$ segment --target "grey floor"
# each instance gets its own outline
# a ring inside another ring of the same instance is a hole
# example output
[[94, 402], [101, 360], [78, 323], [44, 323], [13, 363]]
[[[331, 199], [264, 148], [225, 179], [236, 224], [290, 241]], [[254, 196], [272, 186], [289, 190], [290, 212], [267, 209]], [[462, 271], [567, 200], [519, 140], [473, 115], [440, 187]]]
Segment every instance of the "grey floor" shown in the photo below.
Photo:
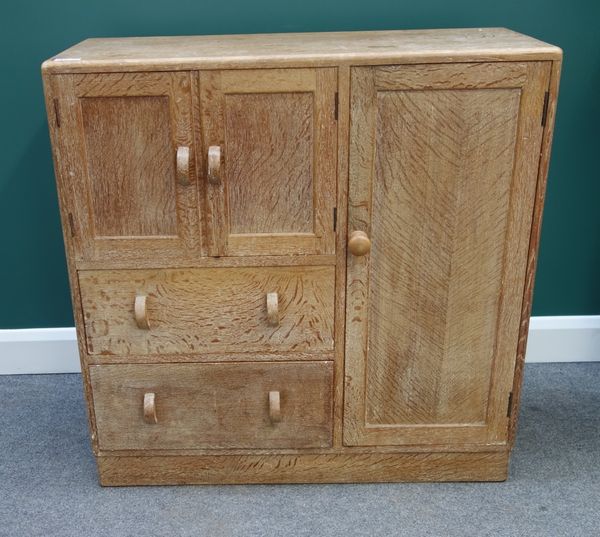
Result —
[[327, 536], [331, 535], [384, 536], [567, 536], [599, 536], [600, 528], [600, 363], [529, 365], [526, 370], [523, 406], [517, 444], [512, 459], [510, 477], [506, 483], [466, 484], [302, 485], [278, 486], [221, 486], [102, 488], [97, 485], [95, 467], [89, 446], [79, 375], [0, 376], [0, 536], [8, 536], [198, 536]]

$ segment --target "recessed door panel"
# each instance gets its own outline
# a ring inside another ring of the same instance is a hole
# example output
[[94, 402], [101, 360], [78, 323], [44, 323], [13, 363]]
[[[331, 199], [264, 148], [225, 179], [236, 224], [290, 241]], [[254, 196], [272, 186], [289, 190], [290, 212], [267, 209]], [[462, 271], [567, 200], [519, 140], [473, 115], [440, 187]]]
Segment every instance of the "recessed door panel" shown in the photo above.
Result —
[[81, 99], [81, 110], [94, 229], [98, 236], [114, 237], [145, 236], [177, 236], [177, 226], [175, 175], [175, 164], [172, 154], [170, 115], [168, 98], [164, 96], [142, 96], [138, 97], [98, 97]]
[[227, 196], [231, 234], [313, 233], [314, 227], [313, 180], [313, 164], [314, 128], [313, 119], [314, 101], [313, 94], [308, 92], [286, 93], [227, 95], [225, 99], [227, 172]]

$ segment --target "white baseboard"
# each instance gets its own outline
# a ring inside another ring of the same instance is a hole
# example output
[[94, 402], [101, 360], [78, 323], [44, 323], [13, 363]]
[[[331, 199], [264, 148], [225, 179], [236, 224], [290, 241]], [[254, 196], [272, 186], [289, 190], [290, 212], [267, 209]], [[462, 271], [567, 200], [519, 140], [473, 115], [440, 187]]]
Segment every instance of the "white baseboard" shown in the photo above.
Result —
[[526, 357], [526, 362], [581, 362], [600, 361], [600, 316], [563, 316], [531, 317]]
[[[19, 374], [72, 373], [81, 371], [74, 327], [66, 328], [45, 328], [0, 330], [0, 375]], [[526, 361], [531, 363], [550, 362], [577, 362], [600, 361], [600, 315], [598, 316], [565, 316], [535, 317], [531, 318]]]
[[80, 366], [75, 327], [62, 328], [5, 329], [0, 331], [0, 374], [35, 374], [80, 372]]

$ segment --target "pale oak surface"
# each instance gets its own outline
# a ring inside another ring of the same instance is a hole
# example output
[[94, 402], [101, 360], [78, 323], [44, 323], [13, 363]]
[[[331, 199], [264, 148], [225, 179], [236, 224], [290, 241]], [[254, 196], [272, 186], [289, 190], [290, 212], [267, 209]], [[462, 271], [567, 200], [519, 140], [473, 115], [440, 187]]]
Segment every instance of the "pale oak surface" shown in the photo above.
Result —
[[[262, 267], [257, 269], [250, 268], [117, 271], [80, 271], [81, 301], [85, 319], [88, 352], [92, 355], [151, 355], [186, 353], [205, 353], [318, 352], [333, 350], [334, 267]], [[139, 329], [134, 312], [135, 296], [146, 295], [146, 318], [150, 329]], [[267, 301], [268, 294], [275, 292], [278, 297], [278, 323], [270, 323]]]
[[550, 63], [523, 63], [353, 68], [351, 116], [349, 230], [365, 230], [373, 243], [370, 255], [363, 257], [348, 256], [347, 298], [346, 385], [344, 436], [345, 445], [365, 445], [462, 442], [505, 443], [508, 430], [507, 409], [512, 382], [518, 333], [510, 312], [520, 311], [526, 258], [522, 245], [527, 244], [543, 125], [539, 122], [545, 101], [540, 87], [548, 86]]
[[517, 56], [532, 59], [557, 59], [560, 55], [560, 49], [519, 33], [503, 28], [471, 28], [463, 29], [339, 32], [213, 36], [154, 37], [88, 39], [54, 57], [45, 64], [45, 69], [56, 72], [73, 72], [79, 70], [177, 69], [210, 68], [265, 65], [327, 65], [344, 63], [371, 64], [438, 61], [453, 62], [459, 57], [472, 60], [511, 59]]
[[[107, 365], [91, 366], [90, 370], [100, 449], [104, 450], [159, 449], [286, 448], [329, 447], [331, 443], [331, 403], [332, 371], [331, 362], [277, 363], [170, 364]], [[280, 393], [280, 420], [274, 420], [270, 414], [270, 394], [273, 390]], [[156, 423], [149, 423], [145, 418], [147, 393], [154, 393], [152, 414], [156, 416]]]

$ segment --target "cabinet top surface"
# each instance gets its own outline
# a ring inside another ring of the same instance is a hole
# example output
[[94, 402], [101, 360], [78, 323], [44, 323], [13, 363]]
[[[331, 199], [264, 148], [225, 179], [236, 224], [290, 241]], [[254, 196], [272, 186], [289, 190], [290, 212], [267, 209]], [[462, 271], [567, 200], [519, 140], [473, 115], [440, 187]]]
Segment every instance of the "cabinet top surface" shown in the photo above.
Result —
[[181, 70], [199, 68], [227, 68], [271, 66], [285, 67], [345, 64], [349, 65], [399, 63], [530, 60], [555, 60], [561, 58], [561, 50], [557, 47], [504, 28], [471, 28], [465, 29], [373, 31], [304, 33], [258, 34], [207, 36], [101, 38], [87, 39], [44, 62], [43, 71], [56, 73], [143, 70]]

